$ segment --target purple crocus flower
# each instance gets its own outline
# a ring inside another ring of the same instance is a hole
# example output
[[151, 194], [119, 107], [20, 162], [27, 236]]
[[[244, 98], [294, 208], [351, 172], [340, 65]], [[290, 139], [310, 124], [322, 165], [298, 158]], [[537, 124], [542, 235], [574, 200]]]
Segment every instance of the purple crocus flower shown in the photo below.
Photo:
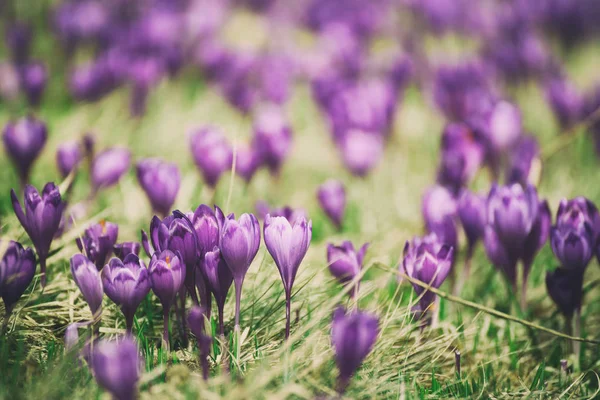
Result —
[[31, 168], [34, 162], [38, 157], [45, 145], [47, 137], [47, 129], [45, 124], [31, 116], [19, 119], [17, 122], [9, 122], [6, 126], [3, 133], [3, 139], [5, 148], [9, 157], [12, 161], [16, 168], [22, 185], [25, 185], [28, 181]]
[[357, 311], [347, 313], [342, 307], [338, 307], [333, 315], [332, 330], [332, 342], [335, 353], [336, 364], [339, 370], [338, 385], [337, 389], [339, 393], [344, 393], [349, 383], [351, 378], [371, 351], [379, 333], [379, 321], [377, 316], [365, 312]]
[[224, 333], [224, 307], [228, 292], [233, 282], [233, 276], [221, 254], [219, 248], [215, 246], [212, 251], [206, 252], [198, 267], [199, 269], [196, 274], [196, 280], [203, 279], [200, 285], [205, 285], [214, 296], [217, 304], [219, 323], [219, 332], [223, 337]]
[[232, 213], [224, 221], [221, 231], [220, 249], [224, 259], [233, 276], [236, 295], [236, 305], [235, 328], [239, 333], [239, 324], [241, 293], [243, 282], [246, 274], [259, 249], [261, 236], [259, 223], [255, 216], [251, 214], [242, 214], [238, 221]]
[[546, 285], [548, 293], [552, 299], [556, 304], [561, 312], [570, 320], [575, 312], [581, 308], [583, 293], [583, 270], [563, 268], [558, 267], [553, 271], [546, 272]]
[[141, 248], [140, 242], [122, 242], [124, 243], [115, 244], [113, 247], [113, 252], [122, 262], [128, 254], [133, 254], [138, 256]]
[[343, 162], [346, 168], [354, 175], [360, 177], [364, 177], [376, 166], [383, 154], [384, 146], [383, 137], [378, 133], [364, 131], [356, 129], [352, 129], [343, 134], [339, 148], [341, 152]]
[[85, 300], [88, 304], [92, 313], [93, 319], [99, 318], [101, 311], [103, 295], [104, 294], [101, 277], [95, 265], [83, 254], [75, 254], [70, 260], [70, 267], [73, 278], [76, 284], [80, 290]]
[[102, 220], [97, 224], [95, 224], [86, 229], [83, 238], [76, 238], [76, 243], [80, 251], [85, 253], [89, 259], [95, 264], [98, 270], [101, 270], [108, 261], [113, 251], [113, 247], [117, 241], [118, 233], [118, 226], [119, 225]]
[[[369, 244], [365, 243], [357, 252], [351, 241], [344, 241], [341, 246], [336, 246], [332, 244], [328, 244], [327, 249], [327, 259], [329, 270], [334, 277], [343, 285], [347, 284], [354, 280], [360, 273], [363, 267], [363, 260]], [[360, 282], [355, 282], [357, 283], [349, 293], [351, 297], [357, 297]]]
[[178, 292], [184, 283], [186, 275], [186, 268], [182, 261], [179, 253], [174, 253], [168, 249], [163, 251], [155, 253], [150, 261], [149, 272], [153, 292], [159, 297], [163, 308], [163, 315], [164, 321], [163, 338], [168, 347], [169, 341], [169, 334], [168, 330], [169, 320], [169, 312]]
[[60, 145], [57, 150], [56, 155], [56, 162], [60, 173], [63, 178], [66, 178], [73, 170], [77, 168], [83, 158], [81, 146], [78, 141], [67, 141]]
[[91, 172], [91, 179], [94, 192], [101, 188], [106, 188], [115, 185], [130, 168], [131, 155], [130, 151], [124, 148], [110, 148], [96, 155], [92, 163]]
[[206, 183], [210, 186], [214, 188], [218, 182], [221, 174], [231, 168], [233, 155], [231, 146], [220, 130], [212, 127], [206, 127], [197, 131], [190, 136], [190, 145], [195, 164], [200, 170]]
[[522, 123], [521, 112], [517, 106], [507, 101], [499, 101], [493, 107], [487, 115], [487, 123], [486, 128], [488, 141], [493, 152], [500, 153], [505, 152], [513, 148], [520, 140], [522, 132]]
[[203, 375], [203, 379], [207, 381], [209, 374], [209, 368], [208, 357], [210, 354], [210, 346], [212, 342], [212, 338], [206, 333], [205, 327], [206, 311], [202, 308], [198, 306], [194, 306], [190, 311], [188, 315], [188, 323], [192, 332], [196, 337], [198, 345], [200, 362], [202, 367]]
[[25, 249], [20, 243], [12, 241], [6, 242], [0, 240], [0, 252], [2, 255], [0, 262], [0, 296], [3, 300], [6, 314], [5, 319], [5, 325], [6, 325], [15, 305], [30, 284], [35, 274], [36, 264], [36, 256], [31, 248]]
[[346, 192], [343, 183], [334, 179], [330, 179], [318, 187], [317, 197], [322, 209], [331, 220], [339, 231], [341, 228], [346, 206]]
[[[415, 237], [411, 242], [407, 241], [404, 248], [403, 255], [402, 269], [405, 274], [412, 278], [427, 284], [436, 289], [440, 287], [448, 275], [451, 269], [453, 260], [453, 247], [440, 241], [435, 234], [431, 234], [423, 238]], [[411, 282], [415, 291], [420, 298], [419, 301], [420, 312], [425, 313], [431, 309], [436, 299], [436, 295], [428, 290], [415, 283]]]
[[46, 68], [44, 64], [40, 62], [32, 62], [24, 65], [20, 68], [20, 76], [21, 86], [24, 91], [30, 105], [34, 107], [39, 107], [46, 85], [48, 77]]
[[465, 189], [462, 192], [459, 198], [457, 206], [457, 213], [466, 236], [468, 244], [467, 254], [469, 258], [471, 257], [475, 246], [478, 241], [484, 237], [486, 222], [487, 204], [485, 196], [477, 194]]
[[149, 274], [145, 264], [134, 254], [130, 254], [122, 261], [117, 258], [112, 258], [109, 262], [102, 270], [101, 274], [104, 290], [107, 296], [120, 307], [125, 317], [127, 331], [131, 333], [133, 325], [133, 320], [136, 309], [149, 292], [151, 285]]
[[20, 65], [28, 61], [30, 54], [30, 50], [32, 38], [32, 32], [30, 26], [21, 22], [15, 22], [6, 28], [5, 36], [6, 44], [11, 54], [12, 60], [15, 64]]
[[136, 168], [138, 181], [149, 199], [152, 206], [153, 210], [164, 217], [168, 215], [178, 193], [181, 179], [179, 169], [175, 163], [170, 163], [154, 158], [142, 160], [138, 162]]
[[440, 240], [456, 249], [458, 238], [456, 222], [457, 216], [457, 201], [451, 192], [443, 186], [435, 185], [428, 190], [423, 197], [422, 206], [422, 211], [427, 231], [436, 233]]
[[49, 252], [52, 240], [58, 231], [66, 203], [61, 200], [61, 196], [58, 188], [55, 184], [50, 182], [45, 185], [41, 194], [31, 185], [25, 185], [24, 204], [25, 212], [20, 204], [15, 191], [11, 189], [11, 196], [13, 209], [19, 221], [30, 238], [36, 250], [40, 263], [42, 288], [44, 288], [46, 283], [46, 262]]
[[243, 179], [248, 183], [250, 182], [260, 166], [261, 166], [261, 161], [260, 156], [254, 148], [250, 146], [239, 148], [236, 151], [235, 169], [235, 173]]
[[292, 131], [281, 110], [275, 107], [267, 107], [258, 111], [254, 123], [254, 136], [252, 146], [258, 154], [261, 160], [269, 169], [273, 175], [278, 175], [282, 165], [290, 151], [292, 143]]
[[555, 78], [546, 83], [546, 97], [549, 104], [560, 125], [561, 129], [568, 129], [580, 120], [582, 116], [584, 101], [581, 95], [573, 85], [567, 79]]
[[142, 371], [143, 359], [133, 338], [127, 335], [117, 340], [109, 341], [105, 339], [96, 343], [93, 349], [90, 360], [90, 366], [97, 383], [109, 392], [115, 400], [131, 400], [136, 398], [137, 384]]
[[291, 316], [291, 294], [294, 281], [299, 267], [308, 249], [312, 235], [312, 221], [308, 221], [303, 217], [296, 219], [293, 224], [284, 217], [272, 217], [267, 214], [264, 224], [264, 239], [267, 249], [273, 258], [280, 273], [283, 283], [286, 296], [286, 330], [285, 337], [289, 339]]
[[541, 164], [539, 144], [535, 138], [531, 136], [524, 136], [516, 146], [511, 155], [511, 159], [506, 174], [508, 184], [519, 183], [524, 186], [528, 184], [537, 184], [540, 178], [541, 172]]

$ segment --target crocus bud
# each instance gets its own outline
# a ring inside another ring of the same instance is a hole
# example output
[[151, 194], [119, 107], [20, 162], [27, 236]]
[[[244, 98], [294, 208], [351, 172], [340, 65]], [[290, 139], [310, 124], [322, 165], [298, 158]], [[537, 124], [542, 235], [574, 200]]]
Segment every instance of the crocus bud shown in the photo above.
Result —
[[546, 200], [540, 200], [538, 204], [538, 209], [536, 218], [524, 245], [522, 258], [524, 267], [524, 279], [528, 277], [529, 270], [537, 253], [544, 246], [548, 239], [551, 227], [551, 213], [548, 204]]
[[383, 138], [379, 133], [367, 132], [356, 129], [352, 129], [345, 133], [341, 139], [340, 148], [343, 163], [348, 170], [354, 175], [360, 177], [365, 177], [378, 163], [383, 154], [384, 146]]
[[150, 277], [152, 284], [152, 290], [159, 298], [164, 308], [169, 308], [172, 304], [178, 291], [182, 286], [185, 279], [185, 275], [186, 271], [179, 254], [169, 250], [165, 250], [159, 253], [155, 253], [150, 262], [149, 269]]
[[516, 265], [518, 261], [514, 254], [508, 252], [499, 238], [498, 235], [492, 226], [487, 225], [484, 234], [484, 245], [487, 257], [497, 269], [501, 271], [509, 282], [516, 284]]
[[[212, 251], [206, 252], [198, 267], [199, 271], [196, 275], [196, 280], [202, 279], [206, 279], [206, 285], [215, 298], [219, 315], [219, 332], [224, 335], [223, 318], [223, 312], [226, 299], [233, 280], [232, 274], [221, 254], [219, 248], [215, 246]], [[202, 281], [201, 285], [205, 284]]]
[[76, 169], [83, 158], [81, 147], [79, 142], [75, 141], [69, 141], [65, 142], [58, 147], [56, 154], [56, 162], [60, 173], [63, 178], [65, 178], [75, 169]]
[[221, 231], [221, 240], [220, 245], [221, 253], [225, 261], [233, 276], [236, 292], [236, 311], [235, 326], [239, 329], [239, 318], [241, 291], [244, 279], [247, 272], [258, 251], [260, 244], [260, 226], [258, 221], [254, 215], [250, 214], [244, 214], [236, 221], [233, 214], [225, 218]]
[[562, 129], [567, 129], [580, 120], [582, 116], [583, 106], [584, 99], [574, 86], [567, 79], [555, 78], [546, 83], [545, 91], [547, 100]]
[[428, 190], [423, 197], [422, 206], [422, 212], [428, 232], [435, 232], [442, 243], [445, 243], [453, 247], [457, 246], [458, 237], [456, 224], [457, 214], [457, 201], [451, 192], [443, 186], [435, 185]]
[[559, 223], [551, 228], [550, 235], [550, 241], [552, 249], [555, 255], [560, 262], [562, 267], [569, 269], [573, 269], [584, 270], [594, 254], [594, 241], [595, 233], [592, 227], [589, 223], [585, 222], [582, 229], [575, 229], [571, 226], [565, 223]]
[[3, 257], [0, 261], [0, 295], [3, 300], [6, 312], [7, 318], [11, 313], [14, 306], [23, 294], [33, 279], [36, 267], [36, 256], [31, 248], [24, 249], [20, 243], [12, 241], [0, 241], [0, 253]]
[[215, 187], [222, 173], [231, 168], [233, 155], [231, 146], [220, 130], [212, 127], [205, 127], [193, 133], [190, 137], [190, 146], [193, 158], [196, 165], [200, 170], [207, 185]]
[[112, 258], [109, 262], [102, 270], [101, 274], [104, 290], [108, 297], [120, 307], [125, 317], [127, 331], [131, 332], [133, 325], [133, 320], [135, 312], [140, 303], [146, 296], [150, 290], [151, 284], [148, 271], [143, 261], [139, 259], [136, 255], [130, 254], [122, 261], [117, 258]]
[[[341, 246], [336, 246], [332, 244], [328, 244], [327, 249], [327, 259], [329, 270], [334, 277], [342, 284], [346, 284], [350, 282], [358, 276], [363, 266], [363, 260], [369, 245], [367, 242], [357, 252], [350, 241], [344, 241]], [[350, 292], [350, 296], [355, 296], [358, 290], [358, 281], [356, 287]]]
[[44, 64], [40, 62], [33, 62], [20, 67], [20, 76], [21, 86], [24, 91], [28, 101], [31, 106], [35, 107], [39, 106], [45, 89], [48, 77], [46, 68]]
[[312, 220], [307, 222], [305, 218], [301, 217], [295, 220], [292, 225], [285, 217], [272, 217], [267, 214], [264, 224], [264, 238], [267, 249], [273, 258], [280, 273], [286, 295], [286, 338], [289, 337], [290, 329], [290, 309], [291, 293], [294, 281], [299, 267], [308, 249], [312, 235]]
[[[424, 238], [415, 237], [411, 242], [407, 241], [404, 248], [402, 268], [404, 273], [410, 277], [429, 285], [434, 288], [439, 288], [449, 274], [452, 265], [453, 255], [453, 248], [446, 244], [442, 244], [433, 233]], [[420, 298], [419, 303], [421, 312], [425, 313], [430, 309], [436, 298], [435, 294], [416, 284], [411, 282], [415, 291]]]
[[204, 309], [198, 306], [194, 306], [190, 311], [188, 315], [188, 323], [192, 332], [197, 339], [200, 356], [200, 362], [202, 367], [204, 380], [208, 379], [209, 370], [208, 357], [210, 353], [210, 346], [212, 342], [212, 338], [205, 333], [205, 325], [206, 313]]
[[471, 254], [474, 247], [478, 240], [484, 237], [486, 222], [486, 197], [481, 195], [476, 194], [466, 189], [462, 191], [458, 201], [457, 213], [468, 241], [468, 250]]
[[131, 400], [136, 398], [137, 384], [141, 374], [143, 364], [143, 360], [134, 339], [129, 336], [125, 336], [117, 340], [109, 341], [105, 339], [100, 341], [95, 344], [91, 358], [90, 366], [97, 383], [110, 393], [114, 399], [123, 400]]
[[98, 270], [102, 269], [107, 262], [111, 255], [118, 236], [118, 225], [103, 220], [96, 224], [95, 224], [86, 229], [83, 238], [76, 238], [76, 243], [80, 251], [85, 253], [89, 259], [95, 264]]
[[32, 36], [31, 28], [27, 24], [16, 22], [7, 28], [5, 37], [7, 46], [11, 53], [12, 61], [18, 65], [25, 63], [29, 59]]
[[530, 136], [525, 136], [520, 141], [512, 152], [510, 162], [507, 172], [507, 181], [509, 184], [518, 183], [525, 187], [528, 184], [536, 185], [539, 181], [541, 176], [541, 163], [539, 146], [536, 139]]
[[261, 160], [269, 169], [273, 175], [278, 175], [282, 165], [291, 148], [292, 142], [292, 131], [281, 110], [275, 107], [267, 107], [258, 111], [254, 123], [254, 137], [252, 145], [257, 152]]
[[519, 141], [522, 131], [521, 112], [517, 106], [506, 101], [499, 101], [494, 107], [489, 116], [488, 125], [489, 139], [493, 148], [497, 151], [501, 152], [506, 151], [514, 146]]
[[180, 173], [176, 164], [163, 161], [159, 159], [145, 159], [138, 162], [136, 168], [138, 181], [149, 199], [154, 211], [164, 216], [168, 215], [176, 198], [180, 185]]
[[115, 185], [129, 169], [130, 165], [131, 155], [130, 151], [124, 148], [110, 148], [98, 154], [93, 160], [91, 170], [91, 179], [94, 190], [96, 191], [101, 188], [106, 188]]
[[236, 174], [249, 183], [260, 166], [261, 162], [260, 156], [256, 150], [249, 146], [244, 147], [236, 149], [236, 159], [235, 170]]
[[324, 212], [332, 221], [338, 229], [341, 229], [346, 206], [346, 192], [342, 182], [331, 179], [324, 183], [318, 188], [317, 195], [318, 200]]
[[80, 290], [85, 300], [88, 304], [94, 318], [98, 316], [102, 306], [103, 290], [102, 282], [100, 276], [96, 267], [87, 257], [82, 254], [75, 254], [70, 260], [70, 267], [73, 278], [76, 284]]
[[583, 270], [564, 268], [558, 268], [553, 271], [548, 271], [546, 275], [546, 285], [548, 293], [563, 314], [569, 318], [572, 316], [575, 310], [581, 307], [583, 292]]
[[218, 215], [223, 216], [221, 211], [216, 206], [214, 211], [207, 205], [201, 204], [195, 211], [191, 218], [190, 218], [196, 233], [198, 241], [198, 251], [201, 257], [208, 252], [213, 250], [215, 246], [218, 246], [220, 242], [220, 227], [224, 221], [219, 222]]
[[21, 181], [24, 185], [28, 180], [30, 171], [33, 164], [41, 152], [46, 142], [47, 136], [47, 129], [45, 124], [31, 116], [19, 119], [17, 122], [9, 122], [6, 126], [3, 133], [3, 139], [5, 148], [9, 157], [12, 161], [16, 168]]
[[36, 250], [40, 262], [41, 274], [42, 272], [41, 283], [42, 287], [45, 287], [46, 279], [46, 260], [48, 256], [52, 240], [58, 231], [66, 203], [61, 200], [61, 196], [58, 187], [53, 183], [47, 183], [44, 187], [41, 196], [37, 190], [31, 185], [26, 185], [25, 189], [24, 200], [25, 212], [21, 206], [14, 190], [11, 190], [11, 196], [13, 209], [18, 219], [30, 238]]
[[336, 364], [339, 370], [338, 387], [338, 392], [342, 393], [346, 390], [351, 378], [371, 351], [377, 338], [379, 331], [379, 322], [378, 317], [365, 312], [357, 311], [346, 313], [344, 309], [340, 307], [334, 312], [332, 326], [332, 343], [334, 348]]
[[138, 256], [141, 248], [140, 242], [124, 242], [119, 244], [115, 244], [113, 247], [113, 251], [116, 257], [123, 261], [127, 255], [132, 254]]

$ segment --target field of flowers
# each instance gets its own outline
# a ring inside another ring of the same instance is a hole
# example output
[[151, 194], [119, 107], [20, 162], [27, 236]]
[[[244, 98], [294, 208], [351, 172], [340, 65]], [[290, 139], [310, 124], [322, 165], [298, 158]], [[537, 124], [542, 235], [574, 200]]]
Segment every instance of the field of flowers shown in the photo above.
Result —
[[600, 390], [600, 187], [600, 26], [600, 2], [593, 0], [295, 0], [8, 0], [0, 3], [3, 43], [0, 47], [0, 119], [3, 150], [0, 162], [0, 399], [264, 399], [597, 398]]

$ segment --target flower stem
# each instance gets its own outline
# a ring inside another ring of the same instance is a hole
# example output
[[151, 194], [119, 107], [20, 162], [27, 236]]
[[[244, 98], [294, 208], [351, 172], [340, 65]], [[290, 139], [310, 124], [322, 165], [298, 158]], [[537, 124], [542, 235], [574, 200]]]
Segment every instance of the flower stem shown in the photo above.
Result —
[[12, 305], [7, 307], [6, 307], [4, 320], [2, 326], [1, 335], [3, 336], [6, 332], [8, 327], [8, 323], [13, 311], [14, 305]]
[[291, 313], [291, 295], [290, 291], [286, 291], [286, 324], [285, 337], [286, 341], [288, 339], [290, 335]]
[[166, 349], [168, 352], [169, 348], [169, 316], [170, 306], [163, 306], [163, 340], [165, 343]]
[[234, 280], [235, 292], [236, 301], [235, 310], [235, 323], [234, 330], [235, 334], [236, 350], [236, 361], [239, 369], [239, 360], [241, 348], [240, 339], [240, 323], [239, 325], [240, 318], [241, 298], [241, 294], [243, 279], [241, 280]]
[[45, 255], [40, 254], [39, 257], [41, 274], [40, 281], [42, 289], [42, 292], [45, 288], [47, 280], [46, 275], [46, 261], [47, 256]]
[[[576, 338], [581, 336], [581, 308], [579, 307], [574, 310], [574, 325], [573, 334]], [[575, 362], [578, 370], [579, 364], [580, 355], [581, 347], [581, 342], [573, 340], [572, 344], [575, 357]]]
[[224, 337], [224, 306], [223, 304], [219, 304], [218, 307], [218, 318], [219, 334]]

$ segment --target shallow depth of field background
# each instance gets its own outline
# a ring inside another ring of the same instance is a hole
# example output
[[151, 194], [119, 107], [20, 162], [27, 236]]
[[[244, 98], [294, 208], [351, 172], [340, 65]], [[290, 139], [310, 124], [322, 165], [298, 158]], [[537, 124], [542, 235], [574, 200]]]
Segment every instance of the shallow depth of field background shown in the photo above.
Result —
[[[227, 213], [255, 212], [255, 202], [265, 200], [272, 205], [305, 209], [313, 222], [313, 239], [294, 286], [292, 340], [284, 344], [284, 294], [278, 271], [263, 244], [243, 284], [241, 324], [243, 331], [241, 365], [229, 374], [224, 372], [219, 359], [213, 360], [209, 383], [201, 381], [195, 347], [173, 349], [170, 359], [158, 349], [162, 324], [161, 307], [152, 292], [137, 311], [134, 333], [140, 340], [146, 361], [140, 398], [313, 398], [318, 395], [333, 396], [337, 373], [330, 343], [330, 321], [335, 304], [349, 302], [327, 269], [326, 244], [349, 240], [358, 245], [369, 242], [359, 306], [380, 316], [381, 331], [378, 341], [348, 389], [347, 398], [507, 398], [526, 396], [537, 398], [591, 398], [599, 387], [600, 347], [584, 344], [580, 369], [565, 377], [560, 374], [560, 359], [569, 358], [569, 341], [442, 299], [439, 326], [421, 332], [410, 311], [416, 297], [410, 284], [397, 285], [395, 272], [406, 240], [422, 233], [421, 194], [435, 182], [440, 136], [445, 120], [436, 109], [430, 94], [411, 83], [400, 100], [392, 134], [380, 164], [364, 179], [355, 178], [345, 170], [322, 117], [305, 82], [297, 84], [285, 109], [293, 130], [293, 147], [278, 179], [261, 169], [249, 185], [227, 172], [221, 179], [214, 194], [204, 185], [191, 157], [187, 136], [191, 129], [207, 125], [220, 126], [234, 145], [240, 145], [250, 140], [252, 120], [230, 107], [193, 67], [186, 67], [175, 79], [163, 81], [149, 96], [147, 113], [139, 119], [129, 117], [128, 91], [121, 88], [95, 104], [76, 104], [65, 91], [66, 62], [45, 17], [51, 2], [22, 1], [17, 6], [18, 17], [31, 21], [36, 28], [33, 55], [47, 61], [51, 79], [41, 107], [34, 114], [48, 124], [49, 136], [45, 149], [32, 170], [31, 181], [39, 189], [48, 181], [61, 181], [55, 165], [55, 148], [62, 142], [91, 131], [96, 136], [98, 149], [118, 145], [130, 148], [135, 160], [155, 155], [177, 163], [182, 173], [182, 185], [173, 209], [190, 210], [202, 203], [217, 204]], [[47, 289], [41, 294], [38, 277], [16, 307], [7, 336], [0, 340], [0, 398], [105, 398], [85, 366], [74, 365], [63, 357], [63, 334], [68, 324], [90, 318], [90, 312], [69, 274], [69, 259], [77, 250], [74, 239], [91, 223], [105, 219], [119, 224], [119, 241], [139, 241], [140, 228], [147, 230], [153, 213], [132, 169], [117, 186], [101, 192], [87, 217], [51, 246], [58, 251], [49, 258]], [[560, 199], [583, 195], [600, 204], [600, 170], [592, 139], [582, 128], [562, 136], [541, 88], [533, 82], [503, 89], [522, 109], [525, 129], [540, 141], [544, 166], [538, 192], [549, 201], [553, 217]], [[529, 280], [528, 309], [523, 315], [516, 312], [504, 281], [478, 246], [471, 275], [460, 297], [562, 332], [563, 318], [545, 291], [544, 272], [557, 264], [547, 244], [536, 258]], [[265, 18], [245, 10], [236, 10], [220, 31], [230, 45], [258, 49], [269, 40]], [[564, 54], [557, 50], [571, 79], [583, 91], [600, 79], [600, 43], [597, 39]], [[349, 203], [343, 232], [336, 232], [317, 205], [316, 187], [332, 176], [346, 183]], [[18, 186], [17, 177], [5, 153], [0, 156], [0, 227], [3, 238], [29, 242], [12, 211], [9, 192]], [[600, 329], [600, 270], [595, 259], [586, 271], [582, 337], [597, 337]], [[441, 62], [453, 63], [474, 52], [472, 40], [453, 34], [427, 36], [423, 50]], [[105, 300], [101, 331], [106, 337], [123, 332], [125, 323], [115, 304]], [[0, 125], [29, 111], [24, 101], [0, 104]], [[72, 201], [84, 200], [90, 190], [87, 172], [84, 168], [76, 178]], [[226, 331], [233, 332], [233, 287], [226, 302]], [[491, 180], [484, 169], [471, 187], [487, 192]], [[454, 349], [462, 353], [462, 378], [455, 376]], [[301, 32], [296, 40], [311, 43], [310, 33]], [[379, 43], [380, 52], [395, 44]], [[462, 266], [462, 250], [456, 264]], [[448, 283], [440, 290], [450, 292]]]

